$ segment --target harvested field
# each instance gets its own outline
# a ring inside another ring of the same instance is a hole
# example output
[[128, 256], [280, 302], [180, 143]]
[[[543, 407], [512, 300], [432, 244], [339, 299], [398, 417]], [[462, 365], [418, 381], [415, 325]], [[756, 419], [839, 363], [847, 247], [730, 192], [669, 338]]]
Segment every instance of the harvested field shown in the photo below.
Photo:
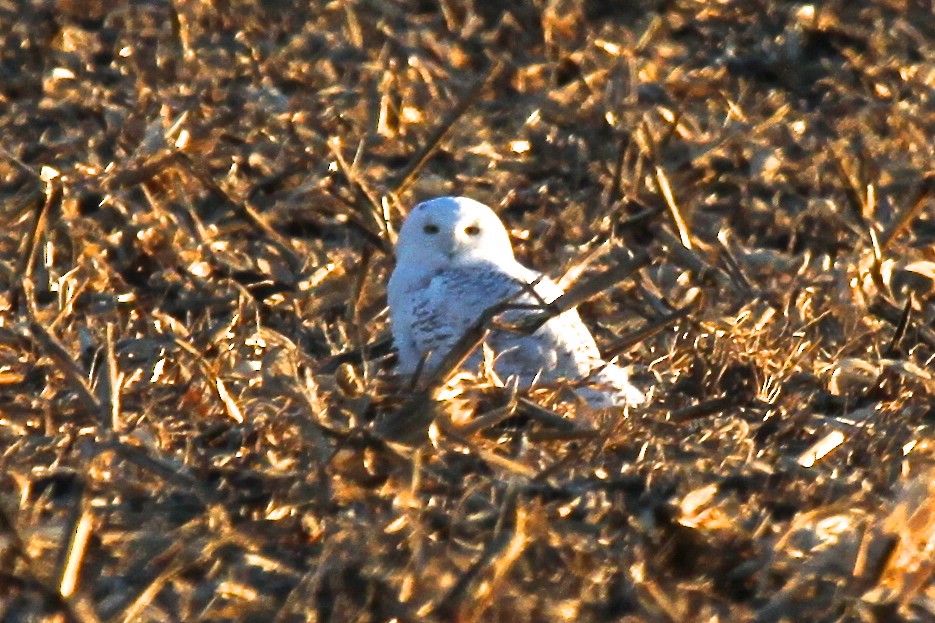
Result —
[[[0, 573], [0, 622], [299, 621], [930, 622], [935, 620], [935, 23], [931, 3], [909, 0], [816, 3], [571, 0], [520, 0], [505, 10], [483, 0], [186, 1], [0, 0]], [[414, 385], [393, 375], [385, 292], [396, 228], [414, 202], [442, 194], [466, 194], [497, 209], [524, 264], [598, 290], [578, 308], [605, 353], [635, 364], [652, 400], [638, 408], [592, 411], [555, 385], [516, 393], [488, 374]]]

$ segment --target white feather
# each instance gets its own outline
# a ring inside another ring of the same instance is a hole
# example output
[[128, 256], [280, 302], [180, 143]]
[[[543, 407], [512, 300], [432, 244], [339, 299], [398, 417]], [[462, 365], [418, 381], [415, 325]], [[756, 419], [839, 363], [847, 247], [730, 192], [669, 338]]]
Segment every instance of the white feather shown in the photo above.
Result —
[[[411, 375], [426, 355], [426, 372], [435, 368], [454, 344], [488, 307], [508, 299], [520, 305], [536, 305], [541, 302], [527, 290], [529, 283], [546, 304], [555, 300], [564, 292], [554, 281], [516, 262], [507, 232], [500, 220], [489, 207], [464, 197], [443, 197], [416, 205], [402, 226], [397, 244], [397, 264], [388, 284], [391, 326], [399, 357], [398, 370]], [[643, 402], [645, 396], [630, 381], [626, 369], [602, 360], [595, 340], [574, 309], [550, 319], [531, 335], [501, 330], [492, 331], [486, 342], [496, 354], [495, 371], [503, 378], [515, 375], [521, 385], [560, 380], [578, 381], [585, 380], [598, 386], [581, 388], [578, 393], [594, 406]], [[501, 317], [504, 322], [514, 322], [532, 311], [518, 309], [505, 312]], [[480, 365], [482, 356], [479, 348], [464, 364], [472, 370]]]

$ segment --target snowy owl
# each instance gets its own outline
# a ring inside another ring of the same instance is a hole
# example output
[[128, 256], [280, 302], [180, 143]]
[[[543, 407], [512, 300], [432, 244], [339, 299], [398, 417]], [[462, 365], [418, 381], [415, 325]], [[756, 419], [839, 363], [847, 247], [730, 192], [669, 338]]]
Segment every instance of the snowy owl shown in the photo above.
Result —
[[[506, 229], [492, 208], [465, 197], [441, 197], [415, 205], [401, 228], [396, 246], [397, 262], [387, 287], [392, 333], [398, 353], [398, 371], [412, 375], [425, 358], [424, 372], [435, 370], [448, 351], [487, 308], [505, 300], [528, 305], [541, 303], [528, 291], [529, 285], [548, 304], [564, 293], [556, 283], [516, 261]], [[581, 387], [577, 393], [594, 406], [642, 403], [645, 395], [632, 384], [625, 369], [602, 360], [596, 342], [574, 309], [549, 319], [532, 334], [521, 334], [501, 329], [492, 330], [485, 341], [495, 354], [494, 369], [502, 378], [515, 376], [521, 386], [557, 380], [585, 381], [595, 387]], [[528, 310], [511, 310], [501, 316], [511, 322], [535, 312]], [[464, 364], [475, 371], [483, 358], [481, 352], [474, 352]]]

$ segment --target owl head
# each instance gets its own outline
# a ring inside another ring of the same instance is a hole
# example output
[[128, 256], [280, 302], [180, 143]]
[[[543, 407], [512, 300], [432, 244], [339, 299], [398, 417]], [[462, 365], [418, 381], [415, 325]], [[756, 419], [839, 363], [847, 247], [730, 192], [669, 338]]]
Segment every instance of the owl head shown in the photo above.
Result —
[[412, 210], [401, 228], [397, 242], [397, 263], [430, 271], [438, 268], [482, 262], [513, 262], [514, 257], [510, 239], [501, 221], [491, 208], [472, 199], [463, 197], [441, 197], [417, 204]]

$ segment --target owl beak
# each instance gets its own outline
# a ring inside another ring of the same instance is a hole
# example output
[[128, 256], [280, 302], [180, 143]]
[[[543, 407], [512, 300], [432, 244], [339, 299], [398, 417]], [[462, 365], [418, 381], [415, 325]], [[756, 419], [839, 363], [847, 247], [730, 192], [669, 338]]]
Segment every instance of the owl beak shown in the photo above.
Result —
[[449, 241], [447, 255], [450, 260], [462, 254], [466, 241], [461, 238], [457, 232], [454, 232]]
[[452, 249], [457, 250], [468, 249], [472, 247], [473, 240], [461, 231], [454, 231], [452, 238]]

